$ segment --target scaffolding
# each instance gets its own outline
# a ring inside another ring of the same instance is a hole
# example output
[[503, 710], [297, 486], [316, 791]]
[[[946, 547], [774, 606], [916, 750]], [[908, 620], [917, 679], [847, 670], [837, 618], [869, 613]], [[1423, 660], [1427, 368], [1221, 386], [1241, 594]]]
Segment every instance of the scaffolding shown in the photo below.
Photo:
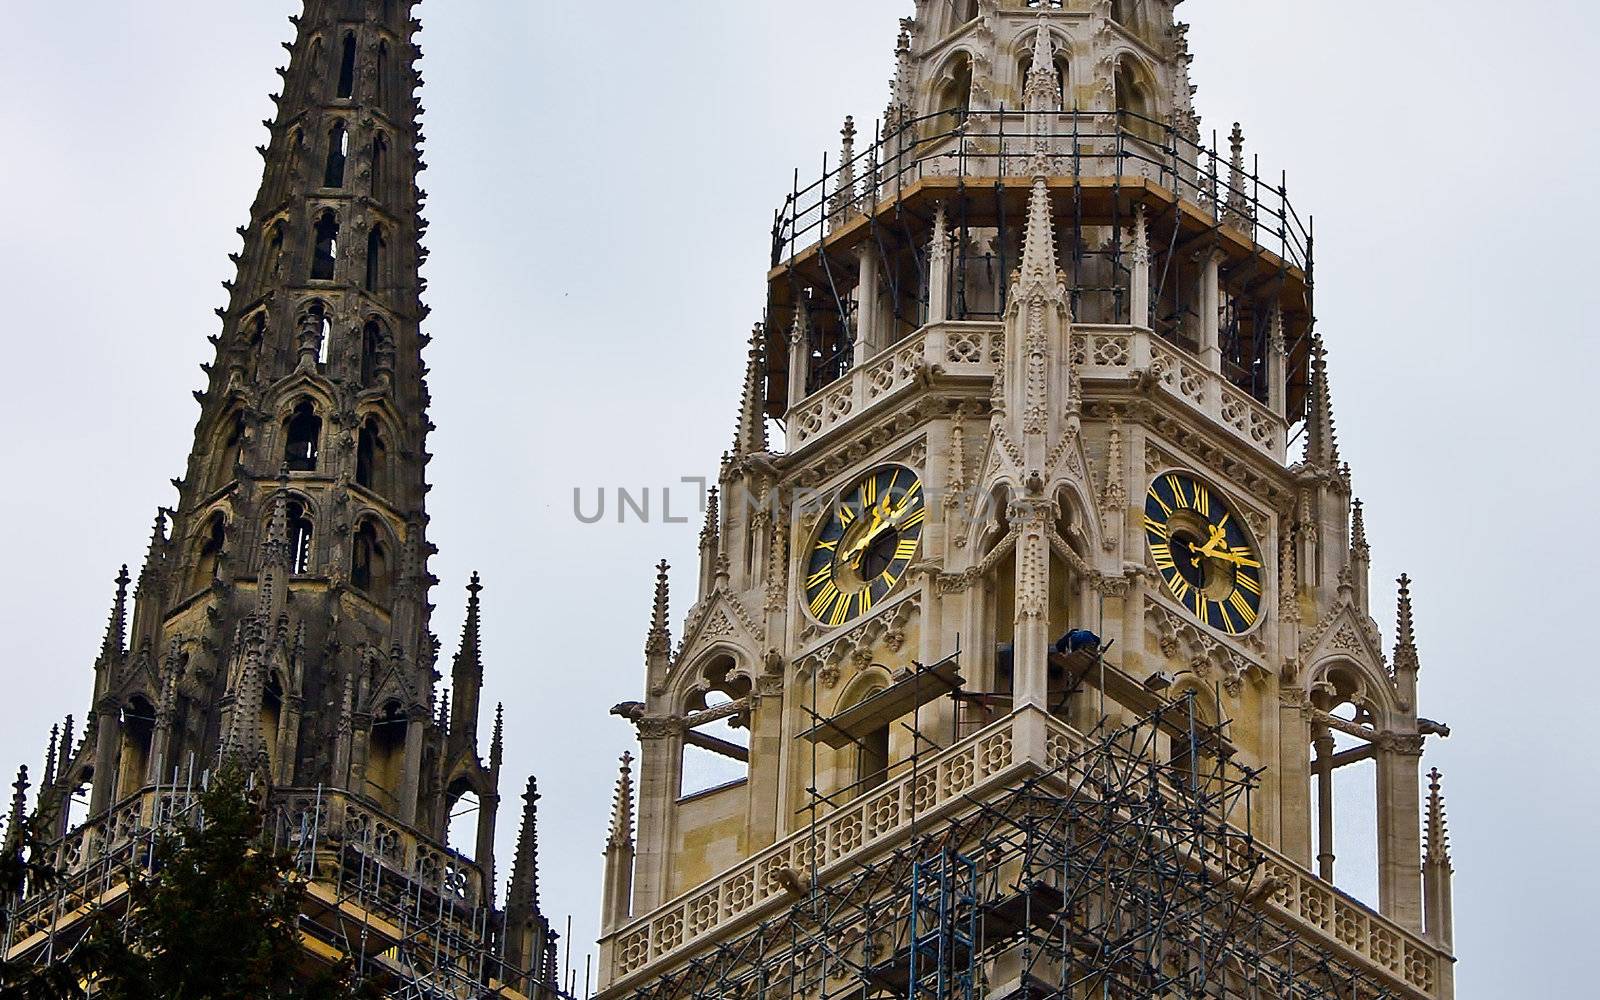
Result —
[[[297, 930], [308, 962], [332, 965], [348, 959], [358, 976], [373, 981], [393, 1000], [475, 1000], [528, 998], [574, 1000], [556, 979], [555, 936], [541, 919], [530, 961], [517, 963], [505, 914], [493, 906], [475, 863], [370, 809], [346, 792], [316, 788], [271, 790], [262, 835], [263, 845], [288, 854], [305, 891]], [[57, 874], [29, 885], [4, 907], [3, 954], [7, 961], [43, 967], [70, 959], [99, 915], [123, 913], [129, 884], [137, 873], [152, 871], [161, 839], [204, 824], [201, 796], [211, 777], [202, 773], [145, 789], [41, 851], [34, 859]]]
[[827, 881], [795, 874], [785, 879], [791, 903], [738, 934], [706, 941], [689, 956], [626, 990], [631, 1000], [870, 1000], [1000, 1000], [1006, 998], [1213, 1000], [1375, 1000], [1415, 995], [1274, 917], [1266, 901], [1282, 890], [1249, 830], [1250, 801], [1259, 773], [1238, 765], [1220, 724], [1204, 722], [1192, 693], [1116, 724], [1110, 717], [1034, 777], [988, 796], [968, 794], [963, 810], [917, 829], [898, 846]]
[[[1314, 226], [1295, 211], [1284, 175], [1265, 177], [1256, 158], [1245, 161], [1238, 132], [1228, 148], [1131, 111], [1030, 112], [1002, 107], [995, 111], [941, 112], [899, 121], [844, 157], [824, 157], [819, 178], [802, 187], [799, 174], [773, 221], [768, 309], [769, 406], [777, 419], [793, 404], [791, 384], [813, 393], [849, 372], [861, 323], [857, 255], [870, 250], [880, 271], [885, 342], [891, 343], [937, 317], [951, 321], [998, 321], [1006, 311], [1009, 273], [1019, 262], [1029, 189], [1042, 161], [1052, 193], [1075, 323], [1144, 325], [1176, 347], [1195, 350], [1203, 300], [1195, 289], [1209, 254], [1217, 254], [1219, 343], [1224, 377], [1260, 403], [1268, 403], [1267, 358], [1273, 336], [1282, 336], [1287, 357], [1285, 415], [1291, 424], [1305, 410], [1313, 320]], [[788, 374], [788, 323], [803, 314], [808, 362], [799, 382]], [[1134, 259], [1142, 255], [1149, 274], [1148, 317], [1132, 317]], [[950, 242], [936, 257], [933, 244], [939, 225]], [[938, 266], [948, 267], [948, 281], [931, 280]], [[948, 300], [930, 300], [941, 287]]]

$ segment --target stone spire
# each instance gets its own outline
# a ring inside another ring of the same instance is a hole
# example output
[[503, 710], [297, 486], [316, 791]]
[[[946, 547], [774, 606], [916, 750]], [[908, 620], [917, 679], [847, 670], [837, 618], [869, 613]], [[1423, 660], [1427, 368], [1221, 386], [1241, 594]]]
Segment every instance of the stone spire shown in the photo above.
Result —
[[497, 703], [491, 742], [489, 764], [490, 770], [495, 773], [497, 779], [502, 766], [504, 749], [504, 708], [503, 703]]
[[57, 767], [58, 747], [58, 742], [60, 738], [60, 724], [54, 724], [51, 728], [44, 766], [40, 781], [41, 787], [49, 787], [54, 781]]
[[483, 589], [478, 572], [474, 572], [467, 587], [468, 597], [465, 616], [459, 648], [455, 656], [452, 669], [452, 707], [449, 726], [452, 744], [459, 748], [476, 748], [479, 707], [483, 677], [481, 645], [481, 593]]
[[835, 175], [834, 192], [830, 200], [830, 226], [837, 228], [845, 223], [853, 213], [857, 194], [856, 185], [855, 144], [857, 133], [853, 117], [848, 115], [841, 130], [840, 162]]
[[1370, 561], [1370, 548], [1367, 538], [1364, 520], [1364, 507], [1362, 501], [1358, 498], [1353, 501], [1352, 508], [1351, 551], [1352, 557]]
[[1062, 81], [1058, 70], [1055, 65], [1055, 47], [1045, 20], [1041, 15], [1032, 50], [1032, 62], [1026, 77], [1023, 97], [1025, 110], [1029, 112], [1062, 111]]
[[523, 796], [524, 806], [522, 820], [507, 893], [507, 921], [539, 912], [539, 871], [537, 833], [537, 802], [540, 798], [535, 777], [530, 776]]
[[1230, 159], [1228, 183], [1224, 214], [1224, 219], [1248, 234], [1253, 232], [1254, 216], [1252, 205], [1252, 193], [1249, 188], [1250, 178], [1245, 166], [1244, 153], [1244, 135], [1240, 123], [1234, 122], [1230, 136]]
[[632, 847], [634, 840], [633, 812], [634, 806], [633, 783], [631, 769], [632, 757], [631, 752], [625, 752], [620, 759], [619, 773], [614, 793], [613, 810], [607, 843], [607, 847]]
[[1451, 869], [1450, 845], [1444, 799], [1442, 793], [1442, 773], [1435, 767], [1428, 773], [1430, 778], [1426, 825], [1426, 842], [1427, 848], [1425, 864], [1442, 866], [1447, 869]]
[[631, 769], [632, 754], [625, 752], [621, 758], [613, 805], [611, 824], [604, 854], [604, 865], [601, 920], [603, 928], [609, 931], [627, 918], [631, 910], [632, 882], [635, 853], [633, 816], [634, 808], [634, 793]]
[[766, 427], [765, 400], [766, 369], [764, 351], [765, 326], [757, 323], [750, 337], [745, 377], [741, 397], [739, 418], [732, 453], [739, 457], [768, 451], [769, 444]]
[[1419, 658], [1415, 638], [1412, 597], [1410, 588], [1411, 580], [1407, 574], [1398, 578], [1397, 623], [1393, 658], [1395, 671], [1407, 670], [1414, 673], [1419, 669]]
[[13, 855], [21, 850], [27, 813], [27, 792], [30, 786], [26, 764], [19, 767], [16, 779], [12, 787], [14, 791], [6, 824], [4, 847], [6, 855]]
[[1441, 790], [1442, 774], [1435, 768], [1429, 772], [1429, 791], [1426, 810], [1425, 853], [1422, 869], [1424, 898], [1425, 932], [1432, 941], [1447, 951], [1453, 950], [1453, 870], [1444, 800]]
[[655, 588], [651, 623], [645, 646], [645, 656], [649, 659], [670, 654], [669, 604], [670, 590], [668, 573], [671, 567], [663, 558], [656, 566], [657, 576]]
[[101, 661], [109, 665], [120, 661], [126, 649], [128, 584], [132, 581], [128, 573], [128, 566], [123, 564], [115, 580], [116, 590], [101, 650]]
[[1336, 473], [1340, 464], [1338, 447], [1329, 381], [1326, 350], [1320, 337], [1313, 337], [1311, 348], [1312, 354], [1310, 396], [1308, 405], [1305, 459], [1310, 466]]

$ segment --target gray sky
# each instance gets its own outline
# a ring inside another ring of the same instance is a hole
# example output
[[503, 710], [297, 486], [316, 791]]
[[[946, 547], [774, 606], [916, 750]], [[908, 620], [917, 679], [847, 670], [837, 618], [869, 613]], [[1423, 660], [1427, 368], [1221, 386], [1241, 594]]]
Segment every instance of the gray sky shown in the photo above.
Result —
[[[1594, 528], [1600, 484], [1589, 416], [1598, 369], [1595, 174], [1600, 152], [1587, 95], [1600, 9], [1578, 0], [1531, 0], [1515, 10], [1485, 0], [1218, 0], [1184, 5], [1207, 130], [1241, 121], [1265, 168], [1287, 168], [1293, 203], [1316, 214], [1319, 329], [1329, 344], [1341, 445], [1368, 506], [1376, 615], [1388, 632], [1394, 576], [1414, 575], [1423, 663], [1421, 713], [1455, 727], [1426, 761], [1446, 771], [1457, 875], [1458, 997], [1587, 995], [1599, 781], [1587, 725], [1595, 647], [1577, 631], [1595, 616]], [[811, 178], [847, 112], [868, 121], [884, 107], [896, 24], [910, 0], [696, 0], [618, 5], [521, 0], [438, 0], [423, 5], [431, 234], [432, 483], [436, 627], [453, 653], [468, 573], [485, 573], [486, 699], [508, 702], [507, 771], [540, 775], [545, 908], [572, 915], [580, 947], [597, 924], [600, 854], [617, 758], [631, 735], [606, 707], [637, 696], [655, 559], [672, 561], [679, 617], [691, 596], [698, 525], [579, 525], [572, 514], [573, 487], [656, 487], [711, 473], [731, 438], [747, 333], [762, 310], [769, 224], [797, 165]], [[206, 342], [261, 168], [256, 154], [296, 0], [48, 4], [6, 0], [0, 37], [0, 298], [6, 303], [4, 384], [12, 431], [0, 437], [0, 522], [9, 526], [0, 591], [0, 760], [39, 764], [50, 722], [84, 710], [117, 564], [141, 560], [150, 522], [190, 446]], [[501, 825], [507, 867], [521, 779], [507, 779]]]

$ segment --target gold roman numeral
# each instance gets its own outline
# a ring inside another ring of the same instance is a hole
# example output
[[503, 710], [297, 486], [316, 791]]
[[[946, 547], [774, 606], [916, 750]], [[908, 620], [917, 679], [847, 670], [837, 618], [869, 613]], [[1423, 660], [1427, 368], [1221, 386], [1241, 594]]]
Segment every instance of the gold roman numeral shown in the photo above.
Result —
[[[1167, 504], [1159, 494], [1155, 487], [1151, 486], [1148, 491], [1147, 495], [1156, 501], [1158, 505], [1162, 508], [1166, 515], [1170, 517], [1173, 512], [1171, 507]], [[1147, 517], [1147, 523], [1150, 518]]]
[[835, 583], [829, 579], [812, 599], [809, 608], [812, 614], [821, 621], [828, 608], [840, 594]]
[[1168, 484], [1174, 495], [1174, 501], [1176, 506], [1181, 508], [1189, 506], [1183, 490], [1182, 481], [1175, 475], [1169, 474], [1166, 478]]
[[916, 552], [920, 541], [916, 538], [907, 538], [899, 541], [896, 548], [894, 558], [897, 559], [910, 559]]
[[1236, 576], [1236, 581], [1239, 586], [1258, 596], [1262, 595], [1262, 587], [1260, 582], [1253, 574], [1242, 572]]
[[1248, 628], [1256, 622], [1257, 613], [1245, 597], [1243, 591], [1235, 590], [1229, 597], [1227, 603], [1233, 607], [1239, 614], [1244, 624], [1243, 628]]

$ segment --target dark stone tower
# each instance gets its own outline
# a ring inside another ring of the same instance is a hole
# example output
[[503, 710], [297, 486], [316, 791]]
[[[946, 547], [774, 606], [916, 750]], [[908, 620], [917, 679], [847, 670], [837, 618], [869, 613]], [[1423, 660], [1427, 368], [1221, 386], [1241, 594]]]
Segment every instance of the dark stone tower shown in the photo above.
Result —
[[487, 763], [479, 756], [479, 583], [474, 577], [462, 650], [453, 673], [455, 712], [435, 705], [437, 639], [430, 630], [426, 481], [429, 395], [422, 353], [424, 231], [417, 31], [410, 0], [306, 0], [292, 44], [268, 144], [263, 179], [242, 238], [213, 363], [208, 365], [194, 442], [175, 508], [160, 510], [129, 609], [127, 568], [119, 575], [113, 612], [95, 668], [93, 703], [83, 740], [73, 744], [71, 723], [51, 741], [52, 773], [41, 782], [39, 810], [46, 832], [68, 833], [67, 803], [74, 790], [89, 788], [89, 822], [145, 789], [208, 769], [222, 754], [243, 756], [278, 790], [317, 789], [342, 794], [420, 843], [444, 845], [452, 806], [469, 794], [479, 802], [477, 837], [459, 848], [474, 855], [482, 902], [492, 898], [494, 835], [501, 755], [498, 723]]

